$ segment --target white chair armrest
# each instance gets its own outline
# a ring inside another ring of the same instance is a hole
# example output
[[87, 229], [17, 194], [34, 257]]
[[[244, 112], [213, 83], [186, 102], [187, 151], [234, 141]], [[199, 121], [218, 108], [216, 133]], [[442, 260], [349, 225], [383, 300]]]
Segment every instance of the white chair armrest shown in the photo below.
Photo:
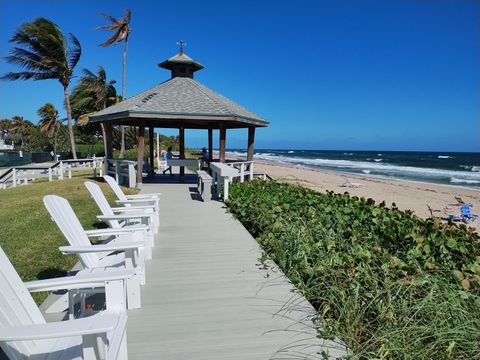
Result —
[[41, 324], [24, 326], [0, 327], [0, 341], [18, 341], [48, 339], [106, 333], [114, 329], [122, 316], [126, 316], [126, 313], [106, 311], [93, 316], [79, 319]]
[[[136, 211], [141, 210], [155, 210], [155, 206], [151, 205], [147, 205], [143, 206], [137, 206], [121, 207], [111, 208], [113, 212], [130, 212], [136, 210]], [[153, 212], [150, 213], [153, 214]]]
[[101, 273], [92, 273], [85, 275], [70, 276], [48, 279], [25, 282], [24, 284], [30, 292], [65, 290], [67, 290], [91, 287], [103, 287], [106, 281], [123, 280], [131, 277], [136, 273], [132, 270], [126, 270], [116, 269], [113, 271], [104, 271]]
[[162, 193], [152, 193], [148, 194], [141, 194], [129, 195], [125, 195], [127, 199], [134, 199], [147, 198], [154, 199], [156, 200], [160, 198], [161, 194]]
[[109, 228], [105, 229], [87, 230], [85, 232], [88, 237], [108, 236], [111, 235], [119, 235], [131, 233], [137, 231], [149, 230], [148, 229], [148, 227], [143, 225], [139, 225], [134, 228]]
[[141, 248], [145, 246], [145, 241], [128, 241], [130, 242], [101, 245], [79, 246], [62, 246], [58, 249], [63, 253], [69, 254], [70, 253], [80, 254], [81, 253], [92, 253], [109, 252], [126, 250], [131, 249]]
[[97, 219], [102, 220], [107, 220], [105, 221], [112, 220], [120, 220], [139, 219], [145, 219], [143, 218], [150, 219], [151, 214], [147, 214], [143, 213], [139, 214], [139, 212], [127, 215], [99, 215], [98, 214]]
[[158, 200], [159, 199], [152, 199], [146, 198], [148, 199], [136, 199], [118, 200], [114, 201], [119, 204], [127, 204], [144, 203], [151, 203], [155, 204]]

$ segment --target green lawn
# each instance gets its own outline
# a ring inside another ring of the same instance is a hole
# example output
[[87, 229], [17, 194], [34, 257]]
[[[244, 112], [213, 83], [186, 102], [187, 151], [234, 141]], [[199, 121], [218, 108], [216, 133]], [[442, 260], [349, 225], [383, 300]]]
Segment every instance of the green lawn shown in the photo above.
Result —
[[[83, 184], [89, 175], [82, 174], [70, 179], [60, 181], [31, 183], [25, 186], [21, 186], [0, 191], [0, 227], [1, 231], [0, 244], [21, 277], [25, 281], [61, 276], [71, 269], [77, 261], [76, 256], [72, 255], [67, 256], [60, 253], [57, 247], [68, 244], [43, 205], [43, 197], [51, 193], [68, 199], [85, 229], [93, 229], [100, 225], [96, 219], [99, 210]], [[107, 184], [102, 182], [98, 182], [109, 200], [113, 205], [115, 196]], [[45, 298], [46, 294], [35, 294], [34, 298], [39, 303]], [[134, 189], [123, 189], [127, 193], [135, 193]]]

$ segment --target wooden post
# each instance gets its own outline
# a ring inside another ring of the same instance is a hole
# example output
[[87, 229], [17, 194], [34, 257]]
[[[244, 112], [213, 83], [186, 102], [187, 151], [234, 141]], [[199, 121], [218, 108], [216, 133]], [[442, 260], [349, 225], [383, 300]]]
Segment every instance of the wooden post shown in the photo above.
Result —
[[141, 187], [141, 185], [143, 182], [143, 164], [145, 145], [144, 137], [145, 129], [145, 123], [146, 122], [142, 121], [139, 126], [137, 145], [137, 170], [136, 183], [137, 187]]
[[226, 133], [226, 129], [224, 125], [222, 123], [220, 126], [220, 133], [219, 150], [220, 154], [219, 155], [219, 161], [222, 163], [226, 162], [225, 161], [225, 153]]
[[[180, 154], [180, 159], [184, 159], [185, 157], [185, 130], [184, 128], [180, 128], [179, 130]], [[180, 175], [181, 177], [184, 176], [185, 172], [185, 168], [184, 167], [180, 167]]]
[[109, 173], [109, 159], [113, 159], [113, 153], [112, 132], [112, 127], [111, 123], [106, 122], [102, 124], [104, 124], [105, 134], [105, 140], [104, 138], [106, 151], [105, 158], [105, 174], [108, 175]]
[[255, 130], [255, 126], [254, 128], [253, 126], [248, 128], [248, 142], [247, 157], [247, 161], [251, 161], [253, 160], [254, 150], [254, 144]]
[[209, 163], [212, 162], [213, 158], [213, 130], [212, 128], [208, 128], [208, 147], [209, 159]]
[[154, 172], [154, 128], [153, 126], [149, 126], [149, 154], [150, 158], [149, 161], [150, 167], [150, 171], [149, 175], [152, 176], [153, 176]]

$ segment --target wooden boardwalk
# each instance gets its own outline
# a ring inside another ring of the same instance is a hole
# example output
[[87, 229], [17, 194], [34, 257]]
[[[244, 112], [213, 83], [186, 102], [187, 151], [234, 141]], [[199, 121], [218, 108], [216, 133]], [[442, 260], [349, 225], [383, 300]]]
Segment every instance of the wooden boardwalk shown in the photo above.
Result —
[[129, 359], [224, 359], [323, 359], [322, 351], [336, 356], [345, 355], [344, 347], [339, 342], [319, 340], [310, 320], [314, 312], [305, 299], [294, 292], [293, 288], [275, 267], [265, 271], [259, 263], [261, 252], [256, 242], [239, 222], [226, 213], [223, 203], [213, 201], [205, 203], [199, 200], [193, 184], [144, 184], [142, 193], [161, 192], [160, 231], [153, 254], [153, 259], [147, 262], [147, 283], [142, 289], [142, 309], [130, 310], [127, 329]]

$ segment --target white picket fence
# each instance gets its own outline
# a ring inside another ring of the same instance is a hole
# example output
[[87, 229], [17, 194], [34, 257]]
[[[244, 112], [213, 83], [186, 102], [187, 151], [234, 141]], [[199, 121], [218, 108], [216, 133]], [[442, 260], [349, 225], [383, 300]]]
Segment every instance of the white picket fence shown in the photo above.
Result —
[[72, 172], [79, 171], [83, 171], [92, 169], [92, 177], [103, 176], [103, 158], [85, 158], [87, 159], [67, 160], [63, 160], [46, 165], [29, 165], [21, 167], [12, 167], [3, 172], [0, 176], [0, 189], [4, 189], [21, 185], [25, 185], [32, 181], [42, 178], [48, 178], [49, 181], [53, 181], [54, 177], [58, 178], [58, 180], [64, 180], [66, 176], [70, 179], [72, 178]]

